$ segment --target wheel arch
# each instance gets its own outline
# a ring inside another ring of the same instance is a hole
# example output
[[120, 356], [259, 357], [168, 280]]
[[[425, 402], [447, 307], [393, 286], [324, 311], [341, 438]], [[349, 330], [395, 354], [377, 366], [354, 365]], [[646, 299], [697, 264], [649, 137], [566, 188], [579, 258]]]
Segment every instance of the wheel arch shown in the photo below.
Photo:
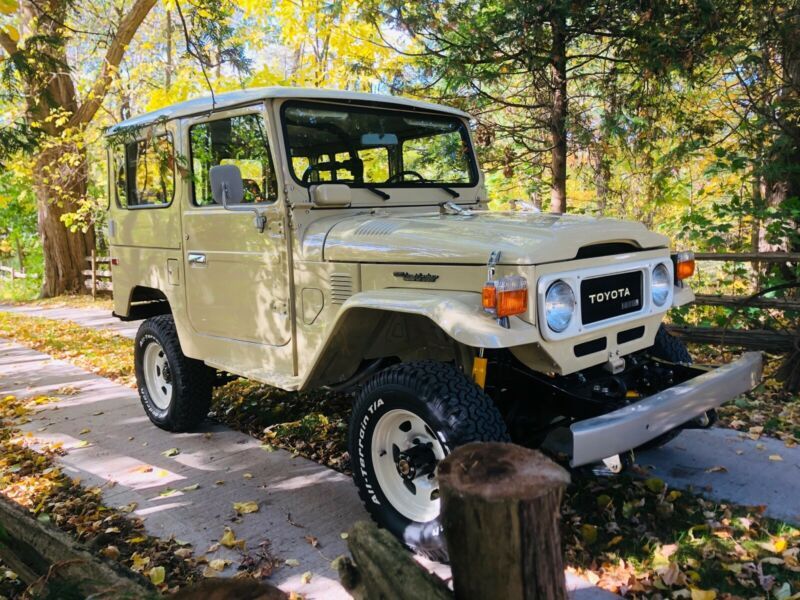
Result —
[[135, 285], [130, 289], [125, 306], [124, 314], [115, 310], [115, 314], [122, 320], [127, 321], [131, 321], [140, 320], [164, 314], [172, 314], [172, 308], [169, 300], [166, 294], [161, 290], [157, 288], [141, 285]]
[[516, 318], [511, 318], [511, 328], [504, 328], [482, 310], [479, 294], [467, 292], [445, 292], [424, 290], [388, 289], [360, 293], [353, 296], [343, 305], [324, 342], [312, 360], [303, 387], [313, 387], [338, 383], [355, 373], [364, 360], [392, 357], [397, 357], [404, 361], [430, 359], [444, 361], [455, 359], [460, 364], [471, 358], [472, 348], [500, 348], [531, 343], [539, 339], [536, 328]]

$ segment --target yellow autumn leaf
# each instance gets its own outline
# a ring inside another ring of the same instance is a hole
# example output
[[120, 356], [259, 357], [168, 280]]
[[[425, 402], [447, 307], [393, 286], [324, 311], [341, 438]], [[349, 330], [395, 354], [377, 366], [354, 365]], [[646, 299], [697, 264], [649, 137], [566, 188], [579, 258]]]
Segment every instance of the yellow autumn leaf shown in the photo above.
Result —
[[597, 527], [593, 525], [589, 524], [583, 524], [581, 527], [581, 535], [585, 543], [590, 545], [596, 542], [597, 538]]
[[166, 574], [164, 566], [153, 567], [149, 572], [149, 576], [150, 580], [153, 584], [157, 586], [164, 583]]
[[243, 550], [245, 549], [245, 540], [237, 540], [233, 531], [229, 527], [225, 527], [223, 535], [219, 541], [220, 544], [228, 548], [233, 548], [238, 547]]
[[18, 8], [18, 4], [17, 0], [0, 0], [0, 14], [6, 14], [6, 15], [14, 13]]
[[257, 503], [252, 501], [247, 502], [235, 503], [233, 505], [235, 511], [241, 514], [247, 514], [254, 513], [259, 511], [259, 507]]
[[147, 565], [151, 562], [149, 557], [142, 556], [138, 553], [134, 553], [131, 557], [132, 561], [132, 565], [131, 568], [133, 571], [142, 572]]
[[223, 571], [231, 563], [224, 559], [214, 559], [208, 563], [208, 566], [215, 571]]
[[715, 600], [717, 596], [716, 591], [712, 590], [703, 590], [695, 588], [691, 588], [691, 600]]
[[11, 25], [6, 25], [4, 28], [6, 34], [16, 43], [19, 39], [19, 33], [17, 29]]

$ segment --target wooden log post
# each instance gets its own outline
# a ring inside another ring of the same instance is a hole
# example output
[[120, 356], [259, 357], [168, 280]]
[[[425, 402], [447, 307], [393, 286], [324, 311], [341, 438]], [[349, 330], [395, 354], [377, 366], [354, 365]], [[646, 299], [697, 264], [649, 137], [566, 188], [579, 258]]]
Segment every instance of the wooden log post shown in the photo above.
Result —
[[97, 266], [96, 253], [95, 249], [91, 249], [91, 286], [92, 298], [96, 301], [97, 293]]
[[423, 568], [392, 534], [369, 522], [360, 521], [356, 523], [348, 534], [348, 546], [356, 564], [347, 557], [339, 557], [335, 562], [342, 584], [355, 600], [372, 600], [381, 599], [404, 600], [452, 600], [452, 594], [443, 580]]
[[561, 499], [570, 479], [568, 472], [539, 452], [511, 444], [493, 443], [471, 443], [457, 449], [439, 464], [438, 473], [443, 525], [451, 563], [456, 599], [501, 598], [505, 600], [562, 600], [567, 598], [559, 520]]

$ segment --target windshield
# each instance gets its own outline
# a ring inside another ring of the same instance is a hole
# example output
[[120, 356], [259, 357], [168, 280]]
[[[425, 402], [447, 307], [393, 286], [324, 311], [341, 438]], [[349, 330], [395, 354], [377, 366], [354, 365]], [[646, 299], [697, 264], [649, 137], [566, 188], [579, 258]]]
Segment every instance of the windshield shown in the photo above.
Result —
[[305, 185], [324, 182], [336, 182], [359, 186], [403, 187], [440, 185], [469, 186], [477, 184], [477, 173], [466, 127], [463, 121], [453, 116], [420, 114], [409, 111], [376, 109], [319, 103], [289, 102], [282, 109], [284, 130], [290, 160], [289, 164], [295, 179]]

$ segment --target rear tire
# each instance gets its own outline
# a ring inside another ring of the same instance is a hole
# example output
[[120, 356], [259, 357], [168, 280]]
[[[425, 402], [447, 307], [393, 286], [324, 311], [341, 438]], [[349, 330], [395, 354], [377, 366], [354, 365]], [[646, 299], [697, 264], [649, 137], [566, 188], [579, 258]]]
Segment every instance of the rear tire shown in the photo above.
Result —
[[392, 366], [379, 373], [366, 383], [357, 397], [350, 422], [349, 447], [355, 482], [367, 510], [376, 522], [394, 534], [410, 548], [435, 560], [447, 560], [447, 553], [439, 516], [438, 487], [435, 476], [435, 464], [456, 447], [474, 441], [510, 441], [505, 423], [490, 397], [460, 371], [450, 365], [429, 360]]
[[145, 320], [139, 328], [135, 341], [135, 371], [140, 399], [146, 413], [153, 424], [168, 431], [179, 432], [195, 429], [207, 416], [210, 406], [214, 371], [200, 361], [186, 357], [181, 349], [172, 315], [161, 315]]

